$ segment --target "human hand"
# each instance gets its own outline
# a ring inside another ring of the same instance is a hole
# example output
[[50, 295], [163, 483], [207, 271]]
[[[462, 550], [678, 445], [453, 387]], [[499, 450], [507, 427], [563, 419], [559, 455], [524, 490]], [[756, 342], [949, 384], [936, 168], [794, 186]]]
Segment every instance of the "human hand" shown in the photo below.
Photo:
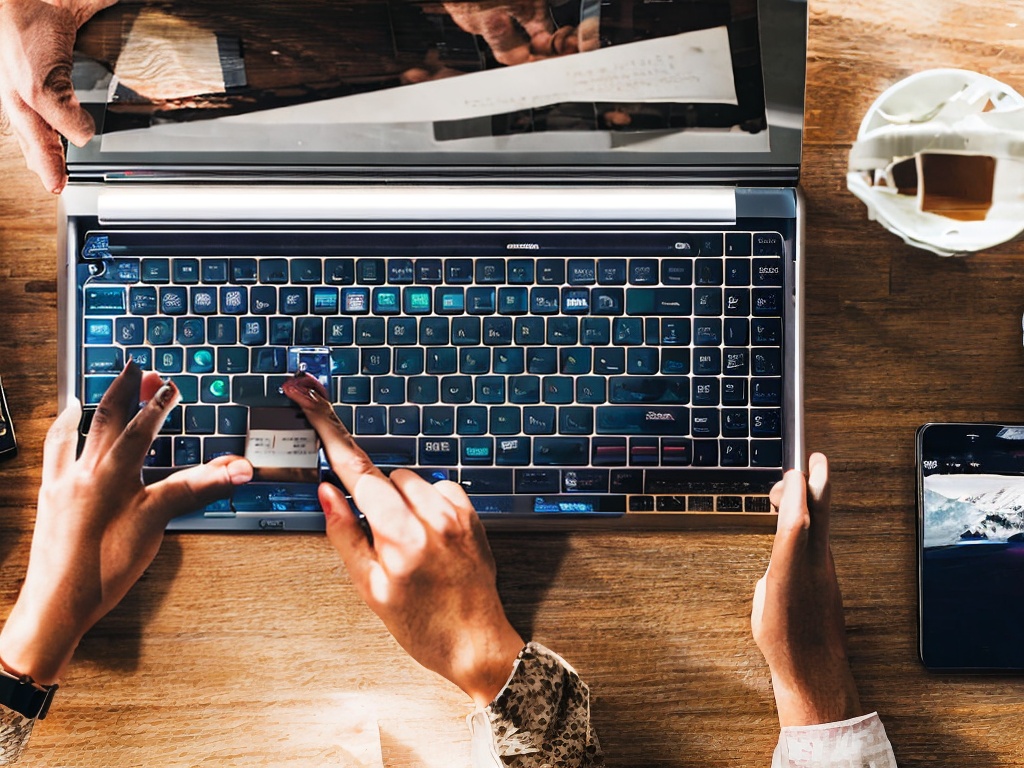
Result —
[[524, 643], [506, 617], [496, 587], [496, 568], [481, 522], [462, 487], [446, 480], [432, 485], [410, 470], [398, 469], [386, 478], [357, 444], [333, 411], [326, 391], [314, 377], [301, 374], [287, 381], [283, 391], [301, 407], [320, 437], [331, 466], [366, 519], [372, 532], [371, 544], [341, 491], [329, 483], [320, 484], [319, 499], [325, 513], [327, 536], [342, 557], [357, 590], [403, 648], [420, 664], [463, 688], [481, 708], [489, 704], [505, 684]]
[[67, 181], [59, 132], [78, 147], [85, 144], [94, 136], [95, 126], [92, 117], [83, 109], [74, 93], [71, 78], [74, 45], [78, 28], [99, 10], [114, 4], [118, 0], [1, 0], [0, 5], [0, 109], [7, 118], [19, 143], [28, 168], [37, 174], [47, 191], [60, 193]]
[[454, 0], [443, 4], [445, 9], [460, 28], [469, 33], [483, 37], [498, 62], [505, 65], [510, 65], [598, 48], [600, 44], [596, 23], [584, 21], [579, 28], [563, 27], [556, 30], [546, 0], [481, 0], [474, 2]]
[[809, 479], [797, 470], [790, 470], [771, 492], [771, 502], [778, 510], [777, 529], [768, 570], [756, 585], [751, 620], [753, 635], [770, 668], [781, 726], [807, 725], [839, 721], [863, 714], [848, 659], [842, 601], [829, 542], [830, 497], [827, 459], [820, 453], [809, 458]]
[[[28, 568], [21, 592], [0, 634], [0, 660], [6, 670], [29, 677], [46, 686], [59, 679], [84, 633], [119, 602], [152, 561], [161, 544], [168, 520], [230, 494], [232, 487], [252, 479], [252, 467], [243, 458], [226, 456], [176, 473], [154, 485], [144, 486], [140, 477], [145, 455], [179, 397], [176, 387], [153, 373], [143, 374], [136, 364], [130, 362], [101, 399], [80, 457], [76, 458], [81, 407], [76, 399], [57, 417], [44, 442], [42, 480]], [[149, 401], [140, 411], [139, 400]]]

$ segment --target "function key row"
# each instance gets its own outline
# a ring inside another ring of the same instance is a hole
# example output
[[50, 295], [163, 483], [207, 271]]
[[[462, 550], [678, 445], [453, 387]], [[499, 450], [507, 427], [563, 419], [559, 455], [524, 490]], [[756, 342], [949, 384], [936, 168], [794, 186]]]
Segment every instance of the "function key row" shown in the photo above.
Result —
[[280, 258], [118, 258], [105, 262], [95, 278], [103, 282], [194, 285], [286, 285], [437, 285], [441, 284], [520, 285], [609, 285], [742, 284], [745, 277], [756, 276], [764, 267], [779, 264], [781, 253], [771, 253], [772, 248], [761, 248], [759, 254], [740, 254], [737, 247], [722, 257], [722, 253], [697, 255], [684, 249], [677, 251], [673, 257], [653, 258], [450, 258], [446, 259], [372, 258], [316, 258], [302, 257]]

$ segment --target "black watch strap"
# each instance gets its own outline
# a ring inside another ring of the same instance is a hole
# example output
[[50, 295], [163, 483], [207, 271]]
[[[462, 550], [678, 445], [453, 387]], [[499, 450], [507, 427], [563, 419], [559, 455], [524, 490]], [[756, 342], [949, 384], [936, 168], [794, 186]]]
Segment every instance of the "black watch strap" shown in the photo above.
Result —
[[0, 668], [0, 704], [30, 719], [45, 719], [53, 697], [59, 685], [42, 686], [35, 683], [28, 677], [17, 677]]

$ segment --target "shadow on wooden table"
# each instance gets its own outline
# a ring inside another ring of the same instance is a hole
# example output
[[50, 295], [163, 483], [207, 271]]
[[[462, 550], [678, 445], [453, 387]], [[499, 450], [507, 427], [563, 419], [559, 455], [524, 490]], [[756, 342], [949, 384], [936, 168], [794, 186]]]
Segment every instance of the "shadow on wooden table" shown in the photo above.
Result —
[[107, 669], [123, 672], [135, 672], [139, 666], [141, 642], [147, 626], [165, 600], [182, 562], [181, 543], [173, 538], [165, 538], [158, 555], [151, 565], [118, 606], [96, 624], [84, 637], [75, 654], [76, 661], [86, 660]]
[[536, 615], [556, 579], [569, 545], [569, 535], [564, 533], [536, 534], [527, 536], [495, 532], [487, 535], [498, 567], [498, 588], [509, 619], [523, 638], [528, 640], [534, 635]]
[[0, 528], [0, 566], [4, 566], [13, 550], [18, 543], [20, 538], [20, 531], [16, 529], [8, 527]]

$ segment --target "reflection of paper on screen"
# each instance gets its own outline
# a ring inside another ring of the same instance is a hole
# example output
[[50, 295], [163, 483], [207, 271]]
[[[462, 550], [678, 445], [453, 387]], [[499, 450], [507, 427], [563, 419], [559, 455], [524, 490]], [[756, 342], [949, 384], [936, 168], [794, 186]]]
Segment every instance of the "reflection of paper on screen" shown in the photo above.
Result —
[[213, 33], [201, 29], [196, 25], [158, 10], [146, 8], [141, 10], [131, 29], [114, 68], [117, 80], [145, 98], [155, 101], [178, 99], [203, 94], [224, 93], [225, 84], [217, 38]]
[[668, 102], [737, 104], [727, 28], [723, 26], [593, 51], [407, 86], [223, 118], [232, 123], [291, 124], [390, 123], [468, 119], [567, 102]]

